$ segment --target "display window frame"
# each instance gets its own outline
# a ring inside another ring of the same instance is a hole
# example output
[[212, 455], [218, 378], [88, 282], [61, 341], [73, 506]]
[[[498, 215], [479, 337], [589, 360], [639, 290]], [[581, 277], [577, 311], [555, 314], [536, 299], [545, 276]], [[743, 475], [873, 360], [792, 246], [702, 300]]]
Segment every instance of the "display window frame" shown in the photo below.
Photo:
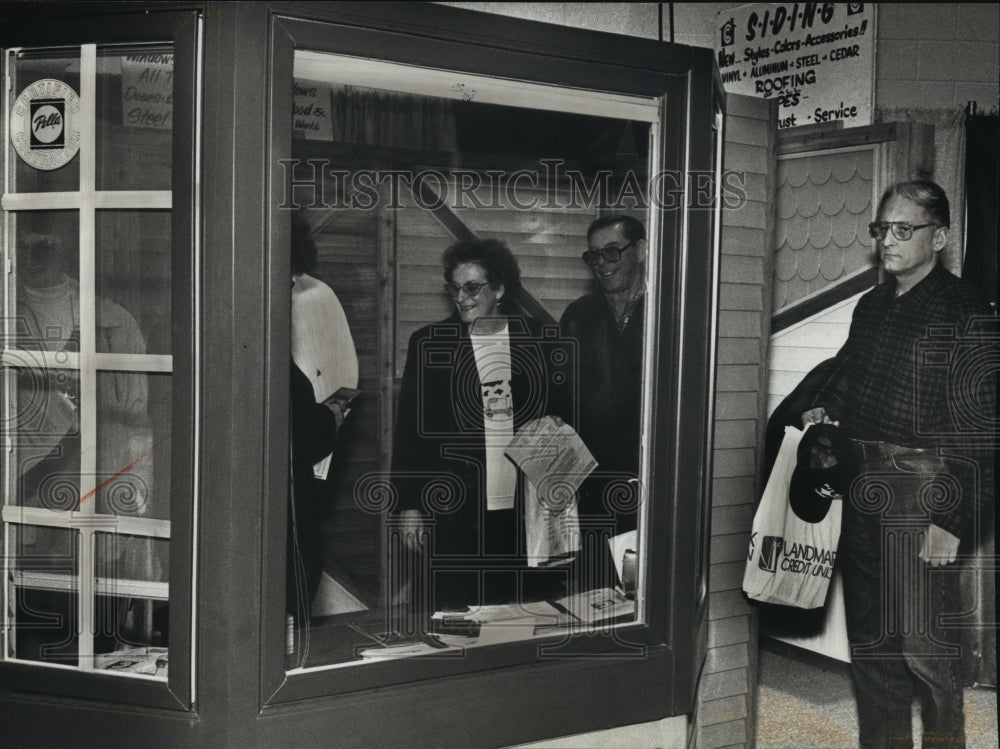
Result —
[[[718, 273], [718, 216], [702, 208], [655, 210], [661, 246], [684, 249], [663, 252], [656, 279], [658, 299], [647, 393], [670, 393], [651, 402], [649, 480], [653, 497], [694, 497], [693, 502], [651, 501], [647, 517], [651, 542], [644, 571], [647, 591], [670, 590], [665, 599], [651, 595], [642, 623], [628, 627], [628, 641], [641, 645], [642, 657], [632, 659], [623, 644], [582, 637], [575, 639], [588, 657], [564, 660], [540, 658], [536, 642], [518, 642], [471, 652], [458, 662], [415, 658], [326, 671], [285, 672], [283, 598], [274, 594], [284, 576], [283, 533], [272, 532], [265, 552], [261, 678], [264, 715], [277, 719], [321, 699], [375, 699], [389, 686], [405, 715], [415, 715], [447, 694], [467, 712], [469, 725], [486, 725], [493, 710], [519, 702], [502, 683], [514, 672], [526, 695], [553, 697], [552, 678], [574, 680], [576, 671], [604, 684], [589, 697], [577, 693], [556, 709], [568, 710], [581, 730], [690, 713], [707, 639], [708, 490], [706, 476], [710, 476], [711, 415]], [[269, 274], [271, 281], [269, 336], [270, 465], [265, 527], [283, 528], [286, 474], [284, 470], [287, 378], [289, 294], [281, 279], [288, 277], [289, 212], [279, 210], [287, 194], [282, 161], [291, 159], [292, 66], [295, 50], [363, 57], [432, 68], [653, 99], [660, 101], [660, 162], [650, 168], [710, 174], [721, 162], [723, 95], [709, 52], [495, 17], [461, 11], [428, 6], [415, 13], [398, 6], [362, 12], [356, 5], [325, 12], [313, 7], [307, 15], [276, 4], [272, 18], [269, 81]], [[599, 706], [616, 683], [643, 683], [651, 692], [612, 717]], [[541, 735], [530, 721], [502, 738], [509, 743]], [[454, 685], [474, 683], [467, 700]], [[587, 716], [589, 698], [597, 712]]]
[[[171, 564], [166, 584], [148, 585], [142, 589], [169, 589], [170, 664], [167, 679], [154, 680], [106, 674], [94, 669], [58, 667], [16, 659], [0, 663], [0, 687], [20, 693], [75, 698], [185, 712], [191, 709], [195, 700], [194, 625], [194, 526], [196, 487], [195, 457], [196, 445], [196, 351], [199, 344], [193, 321], [197, 318], [195, 289], [197, 248], [196, 123], [199, 65], [200, 18], [196, 12], [163, 12], [152, 18], [142, 14], [120, 14], [111, 23], [78, 10], [65, 24], [10, 20], [0, 33], [0, 49], [7, 50], [59, 51], [101, 50], [149, 48], [158, 44], [169, 44], [175, 60], [173, 97], [174, 119], [171, 140], [174, 157], [169, 190], [149, 192], [149, 200], [137, 199], [121, 191], [103, 193], [110, 198], [102, 201], [100, 188], [81, 199], [42, 196], [40, 205], [33, 205], [29, 196], [12, 193], [4, 211], [57, 209], [63, 202], [88, 204], [92, 210], [118, 206], [128, 209], [148, 208], [170, 211], [171, 355], [125, 356], [120, 366], [154, 367], [145, 371], [169, 373], [171, 380], [170, 423], [164, 426], [171, 439], [171, 467], [170, 520], [130, 520], [140, 534], [170, 539]], [[9, 19], [25, 18], [29, 8], [6, 9]], [[93, 132], [83, 134], [83, 148], [93, 147]], [[6, 121], [0, 129], [5, 140], [8, 136]]]
[[705, 208], [685, 185], [674, 208], [658, 210], [659, 262], [647, 391], [659, 395], [648, 406], [649, 551], [642, 572], [648, 601], [640, 624], [628, 627], [629, 643], [643, 646], [640, 658], [604, 638], [575, 637], [579, 658], [540, 658], [533, 640], [489, 647], [457, 663], [411, 658], [387, 663], [300, 673], [286, 670], [285, 551], [288, 492], [289, 216], [279, 209], [285, 188], [281, 160], [290, 158], [294, 51], [308, 50], [655, 100], [660, 104], [657, 168], [680, 174], [719, 174], [725, 97], [711, 50], [527, 21], [428, 3], [221, 2], [153, 3], [78, 2], [0, 5], [0, 47], [173, 42], [177, 69], [172, 218], [174, 253], [174, 501], [171, 512], [171, 666], [168, 684], [102, 678], [99, 674], [45, 673], [22, 664], [0, 664], [0, 716], [7, 718], [12, 746], [132, 746], [139, 736], [169, 747], [330, 746], [497, 747], [693, 714], [708, 635], [708, 552], [719, 259], [719, 212]]

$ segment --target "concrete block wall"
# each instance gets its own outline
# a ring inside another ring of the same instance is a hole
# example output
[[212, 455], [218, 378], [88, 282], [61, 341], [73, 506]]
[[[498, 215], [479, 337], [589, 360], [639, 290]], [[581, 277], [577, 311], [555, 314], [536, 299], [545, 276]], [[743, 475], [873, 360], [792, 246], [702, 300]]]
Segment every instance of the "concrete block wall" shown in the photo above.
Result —
[[946, 109], [965, 106], [969, 101], [976, 101], [981, 109], [990, 110], [1000, 104], [1000, 3], [917, 4], [899, 3], [879, 3], [878, 8], [878, 44], [876, 52], [876, 107], [911, 107], [925, 109]]
[[[969, 101], [976, 100], [981, 110], [989, 111], [1000, 103], [1000, 3], [877, 3], [875, 107], [909, 107], [923, 109], [948, 109], [965, 106]], [[673, 3], [674, 41], [694, 46], [714, 47], [717, 31], [717, 13], [744, 3]], [[669, 10], [665, 13], [664, 38], [670, 40]]]
[[446, 2], [440, 4], [542, 22], [652, 39], [659, 39], [659, 20], [660, 10], [658, 3], [607, 3], [507, 2]]

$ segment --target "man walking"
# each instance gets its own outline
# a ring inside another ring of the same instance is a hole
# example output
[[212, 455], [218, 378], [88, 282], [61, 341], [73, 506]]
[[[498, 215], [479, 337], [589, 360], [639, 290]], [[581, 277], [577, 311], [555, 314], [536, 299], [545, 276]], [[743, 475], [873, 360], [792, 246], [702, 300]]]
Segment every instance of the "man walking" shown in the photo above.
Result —
[[[849, 338], [837, 356], [829, 381], [803, 416], [803, 423], [837, 421], [851, 437], [856, 457], [856, 477], [845, 505], [839, 560], [843, 573], [847, 621], [862, 748], [912, 747], [911, 706], [913, 696], [921, 697], [924, 747], [965, 747], [962, 688], [957, 630], [943, 615], [957, 613], [957, 577], [953, 572], [961, 541], [971, 535], [987, 464], [976, 462], [970, 446], [982, 446], [995, 416], [995, 399], [989, 370], [956, 379], [955, 362], [984, 340], [969, 333], [989, 310], [978, 303], [967, 286], [939, 263], [950, 223], [949, 199], [936, 183], [921, 180], [895, 184], [883, 196], [869, 234], [876, 240], [886, 280], [860, 298], [853, 316]], [[968, 413], [969, 403], [977, 404], [978, 413]]]

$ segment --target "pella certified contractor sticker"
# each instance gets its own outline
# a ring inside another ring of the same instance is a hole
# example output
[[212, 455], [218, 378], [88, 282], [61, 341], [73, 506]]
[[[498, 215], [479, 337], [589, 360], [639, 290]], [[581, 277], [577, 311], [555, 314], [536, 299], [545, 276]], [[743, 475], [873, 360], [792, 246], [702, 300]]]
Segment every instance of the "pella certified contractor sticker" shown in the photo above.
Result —
[[72, 160], [79, 150], [80, 142], [80, 131], [76, 124], [81, 105], [78, 95], [69, 85], [54, 79], [42, 79], [27, 86], [16, 99], [10, 115], [11, 140], [20, 157], [31, 166], [41, 170], [56, 170]]

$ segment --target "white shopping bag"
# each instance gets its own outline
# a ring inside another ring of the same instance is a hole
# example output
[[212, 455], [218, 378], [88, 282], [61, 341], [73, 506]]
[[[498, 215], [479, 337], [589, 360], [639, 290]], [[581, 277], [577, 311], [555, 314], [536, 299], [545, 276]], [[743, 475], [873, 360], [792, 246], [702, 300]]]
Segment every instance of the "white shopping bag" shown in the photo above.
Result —
[[841, 528], [842, 498], [834, 498], [823, 518], [817, 522], [806, 522], [794, 512], [789, 501], [789, 489], [797, 461], [797, 450], [804, 432], [789, 425], [786, 429], [778, 455], [754, 518], [742, 589], [750, 599], [806, 609], [818, 608], [824, 605], [833, 571]]

